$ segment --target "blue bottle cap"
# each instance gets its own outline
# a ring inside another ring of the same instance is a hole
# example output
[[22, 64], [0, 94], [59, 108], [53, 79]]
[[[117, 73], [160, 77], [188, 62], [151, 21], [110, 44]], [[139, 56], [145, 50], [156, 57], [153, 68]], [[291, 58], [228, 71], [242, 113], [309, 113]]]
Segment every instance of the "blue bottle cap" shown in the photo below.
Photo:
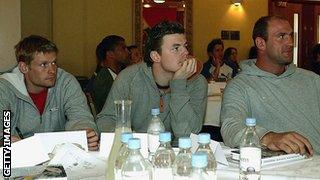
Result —
[[130, 138], [128, 142], [128, 148], [131, 149], [140, 149], [140, 139], [138, 138]]
[[208, 133], [200, 133], [198, 136], [198, 143], [205, 144], [210, 143], [210, 134]]
[[129, 139], [132, 138], [133, 138], [133, 134], [131, 133], [122, 133], [121, 138], [121, 142], [127, 144]]
[[245, 122], [247, 126], [255, 126], [256, 124], [256, 119], [254, 118], [246, 118]]
[[153, 115], [159, 115], [160, 113], [160, 109], [158, 108], [152, 108], [151, 111], [151, 115], [155, 116]]
[[180, 137], [179, 140], [179, 148], [184, 148], [182, 149], [190, 148], [192, 146], [191, 139], [188, 137]]
[[203, 168], [207, 166], [208, 162], [208, 158], [206, 153], [200, 152], [196, 152], [198, 153], [194, 153], [192, 156], [192, 166], [194, 167]]
[[159, 134], [159, 141], [162, 142], [170, 142], [171, 140], [171, 133], [169, 132], [163, 132]]

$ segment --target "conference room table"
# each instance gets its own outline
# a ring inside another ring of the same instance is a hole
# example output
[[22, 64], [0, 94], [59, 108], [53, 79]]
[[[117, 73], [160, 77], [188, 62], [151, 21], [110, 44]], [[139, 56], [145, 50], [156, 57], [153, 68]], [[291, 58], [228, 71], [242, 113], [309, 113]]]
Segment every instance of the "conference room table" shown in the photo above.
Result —
[[[275, 167], [262, 168], [261, 175], [261, 180], [309, 180], [320, 179], [320, 155], [314, 155], [314, 156], [305, 160], [301, 160], [296, 162], [292, 162], [291, 164], [281, 165], [273, 166]], [[225, 166], [218, 163], [217, 172], [217, 180], [235, 180], [239, 179], [239, 172], [238, 168], [230, 166]], [[79, 179], [92, 180], [105, 180], [105, 165], [103, 168], [97, 168], [101, 171], [97, 172], [97, 171], [83, 176]], [[99, 158], [97, 152], [91, 152], [89, 153]], [[106, 160], [101, 159], [104, 161]]]
[[226, 82], [209, 82], [208, 85], [208, 91], [207, 104], [205, 118], [204, 125], [219, 127], [221, 126], [220, 121], [220, 113], [222, 97], [222, 93], [226, 85]]

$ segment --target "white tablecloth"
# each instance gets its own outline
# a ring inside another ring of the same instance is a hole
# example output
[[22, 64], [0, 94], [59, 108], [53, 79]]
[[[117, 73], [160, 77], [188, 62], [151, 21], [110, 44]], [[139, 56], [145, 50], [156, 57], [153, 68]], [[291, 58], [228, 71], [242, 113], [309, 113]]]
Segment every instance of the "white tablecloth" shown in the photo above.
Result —
[[220, 115], [221, 103], [222, 99], [221, 95], [216, 95], [218, 96], [208, 96], [207, 103], [205, 118], [204, 125], [208, 125], [220, 127], [221, 126], [220, 121]]
[[[316, 179], [320, 179], [320, 155], [316, 155], [311, 158], [310, 159], [292, 163], [292, 164], [265, 169], [262, 169], [261, 174], [261, 180], [299, 180]], [[239, 176], [239, 173], [238, 168], [233, 167], [219, 166], [217, 172], [217, 174], [218, 180], [238, 180]], [[104, 174], [104, 172], [97, 172], [98, 176], [87, 177], [81, 179], [92, 180], [105, 180], [105, 177], [100, 174]], [[98, 153], [94, 152], [90, 152], [96, 156], [98, 156]], [[98, 168], [101, 169], [106, 169], [104, 168]]]

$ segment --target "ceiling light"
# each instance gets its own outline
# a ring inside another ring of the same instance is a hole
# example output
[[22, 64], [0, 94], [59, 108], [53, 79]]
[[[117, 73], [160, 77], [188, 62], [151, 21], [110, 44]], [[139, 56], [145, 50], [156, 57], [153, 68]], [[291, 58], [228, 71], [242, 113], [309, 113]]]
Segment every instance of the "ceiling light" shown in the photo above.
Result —
[[164, 0], [152, 0], [156, 3], [164, 3], [166, 1]]
[[242, 0], [231, 0], [231, 3], [236, 6], [240, 6], [242, 2]]

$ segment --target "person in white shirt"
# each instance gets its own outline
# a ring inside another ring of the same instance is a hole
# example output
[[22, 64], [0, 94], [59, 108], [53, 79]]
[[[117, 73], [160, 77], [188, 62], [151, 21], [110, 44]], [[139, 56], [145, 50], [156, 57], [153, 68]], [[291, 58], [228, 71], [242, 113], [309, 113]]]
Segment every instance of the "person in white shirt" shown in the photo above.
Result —
[[231, 68], [223, 62], [223, 55], [224, 47], [223, 43], [221, 39], [214, 39], [208, 44], [207, 49], [207, 51], [209, 59], [204, 63], [203, 69], [201, 73], [208, 81], [211, 80], [218, 81], [222, 79], [226, 80], [232, 77], [232, 68]]

